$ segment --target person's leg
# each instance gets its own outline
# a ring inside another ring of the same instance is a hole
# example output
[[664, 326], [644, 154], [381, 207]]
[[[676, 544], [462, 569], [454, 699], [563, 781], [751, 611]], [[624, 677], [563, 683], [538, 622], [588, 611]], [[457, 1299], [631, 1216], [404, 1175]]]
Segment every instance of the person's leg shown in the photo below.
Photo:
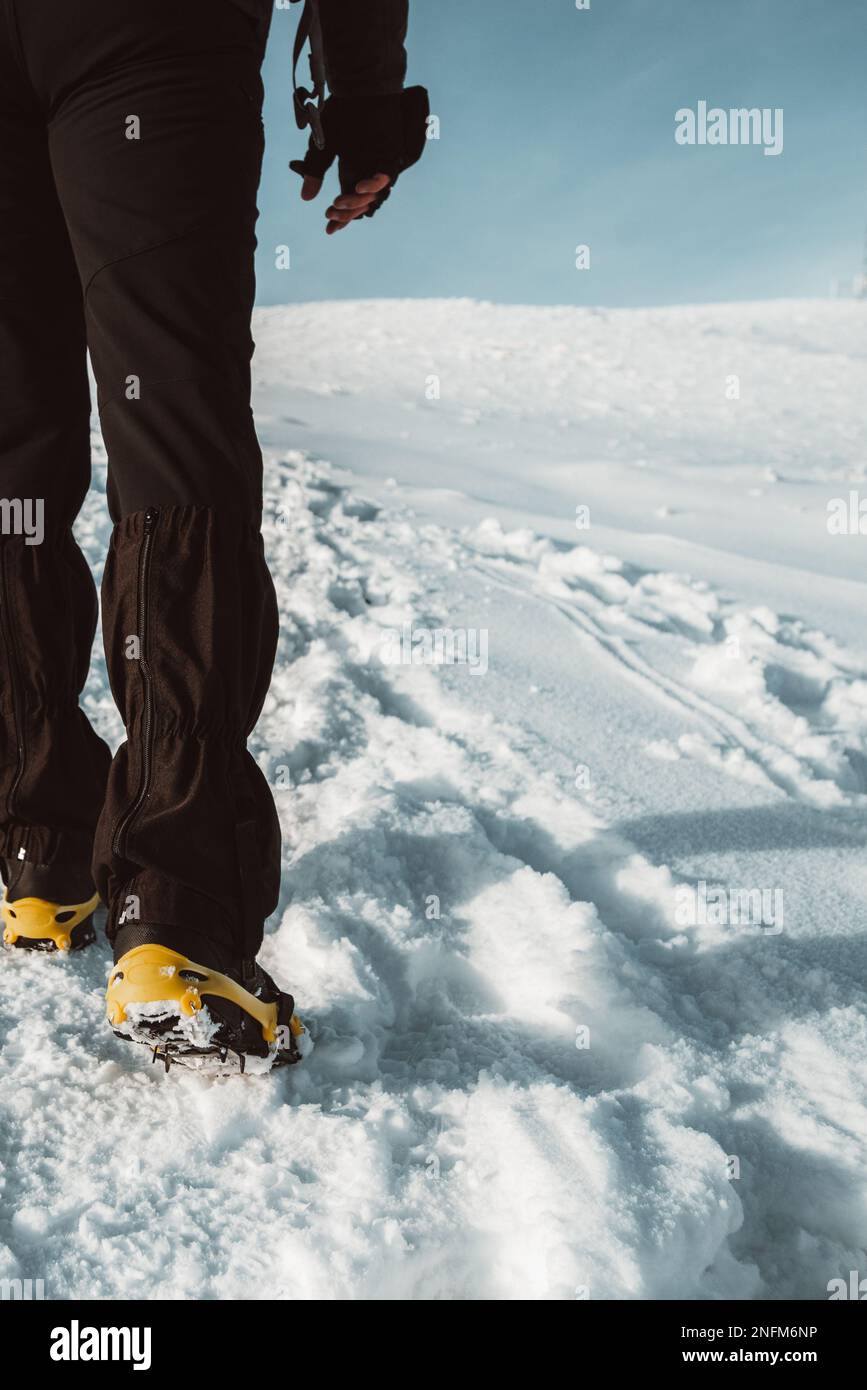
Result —
[[7, 899], [7, 935], [15, 935], [9, 903], [33, 895], [63, 903], [83, 902], [94, 894], [90, 868], [94, 830], [103, 800], [110, 755], [77, 705], [86, 676], [97, 615], [96, 592], [88, 566], [70, 531], [88, 486], [90, 475], [89, 400], [84, 321], [80, 283], [51, 176], [44, 120], [20, 60], [7, 10], [0, 15], [0, 496], [3, 508], [0, 541], [0, 848]]
[[111, 685], [128, 734], [112, 765], [93, 858], [96, 882], [109, 907], [108, 929], [118, 954], [144, 942], [160, 942], [219, 967], [254, 956], [279, 893], [279, 826], [270, 790], [245, 745], [267, 691], [276, 643], [276, 606], [261, 541], [261, 460], [249, 404], [256, 196], [263, 142], [260, 114], [262, 34], [248, 16], [223, 0], [87, 0], [30, 0], [17, 6], [22, 50], [48, 116], [51, 163], [83, 287], [88, 336], [109, 463], [109, 501], [115, 525], [103, 583], [103, 630]]

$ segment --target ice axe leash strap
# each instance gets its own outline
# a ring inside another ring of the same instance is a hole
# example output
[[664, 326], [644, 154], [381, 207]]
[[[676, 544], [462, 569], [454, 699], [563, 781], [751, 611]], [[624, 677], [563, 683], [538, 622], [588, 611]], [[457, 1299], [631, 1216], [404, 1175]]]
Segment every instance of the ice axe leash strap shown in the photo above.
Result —
[[[324, 50], [318, 6], [318, 0], [304, 0], [304, 7], [299, 21], [294, 44], [292, 76], [293, 86], [293, 100], [296, 122], [300, 130], [310, 126], [313, 142], [320, 151], [325, 145], [322, 112], [326, 89]], [[297, 67], [304, 44], [309, 40], [310, 49], [309, 60], [312, 90], [297, 84]]]

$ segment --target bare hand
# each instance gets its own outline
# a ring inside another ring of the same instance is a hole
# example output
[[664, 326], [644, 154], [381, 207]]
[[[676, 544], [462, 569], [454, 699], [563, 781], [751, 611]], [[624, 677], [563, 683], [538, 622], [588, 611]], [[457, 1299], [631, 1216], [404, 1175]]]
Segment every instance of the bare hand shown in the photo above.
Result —
[[[326, 232], [329, 236], [340, 230], [358, 217], [362, 216], [379, 195], [390, 184], [390, 178], [383, 173], [357, 182], [354, 194], [342, 194], [335, 199], [326, 211]], [[304, 201], [310, 201], [316, 198], [322, 188], [322, 179], [307, 174], [302, 181], [301, 196]]]

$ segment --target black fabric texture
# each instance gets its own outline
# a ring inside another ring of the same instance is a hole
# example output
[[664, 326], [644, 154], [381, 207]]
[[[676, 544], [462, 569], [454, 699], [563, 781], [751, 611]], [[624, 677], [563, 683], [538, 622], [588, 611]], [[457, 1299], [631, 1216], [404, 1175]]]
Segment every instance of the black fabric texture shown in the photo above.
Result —
[[[276, 603], [260, 540], [262, 464], [250, 407], [256, 197], [262, 154], [262, 28], [233, 4], [201, 0], [10, 0], [0, 16], [0, 497], [44, 499], [45, 537], [38, 545], [17, 534], [0, 535], [0, 855], [11, 877], [27, 866], [51, 866], [50, 883], [94, 881], [107, 904], [110, 936], [123, 918], [212, 940], [221, 959], [253, 956], [280, 890], [280, 832], [269, 786], [245, 747], [269, 684], [277, 637]], [[112, 688], [127, 734], [113, 761], [79, 706], [97, 615], [95, 585], [71, 529], [90, 481], [89, 400], [85, 347], [90, 349], [108, 461], [107, 504], [115, 524], [103, 579], [103, 633]]]

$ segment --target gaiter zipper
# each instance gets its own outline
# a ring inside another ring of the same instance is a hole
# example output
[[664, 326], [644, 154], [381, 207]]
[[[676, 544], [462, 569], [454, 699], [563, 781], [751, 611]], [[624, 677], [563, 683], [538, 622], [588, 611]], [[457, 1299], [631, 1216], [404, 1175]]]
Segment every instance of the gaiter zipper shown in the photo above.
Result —
[[129, 829], [149, 794], [152, 762], [153, 710], [153, 684], [148, 659], [149, 585], [153, 531], [160, 510], [148, 508], [145, 514], [143, 536], [139, 559], [138, 582], [138, 634], [140, 645], [139, 665], [144, 688], [144, 709], [142, 725], [142, 770], [137, 795], [117, 825], [112, 844], [114, 854], [123, 858]]
[[4, 544], [0, 574], [0, 605], [2, 609], [2, 624], [8, 659], [17, 751], [17, 768], [7, 796], [7, 813], [11, 820], [14, 816], [16, 795], [24, 773], [26, 752], [23, 712], [21, 702], [20, 679], [20, 667], [14, 625], [10, 611], [7, 570], [8, 550]]

